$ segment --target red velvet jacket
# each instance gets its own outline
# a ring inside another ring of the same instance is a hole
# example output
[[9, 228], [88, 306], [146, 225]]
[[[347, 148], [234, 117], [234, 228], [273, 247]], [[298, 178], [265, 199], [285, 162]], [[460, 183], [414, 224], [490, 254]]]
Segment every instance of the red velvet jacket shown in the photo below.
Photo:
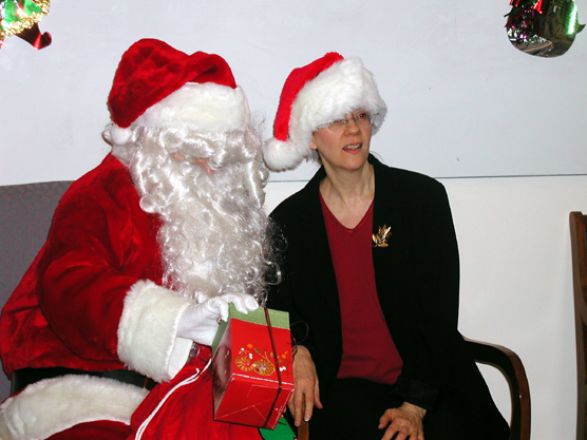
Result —
[[158, 219], [140, 209], [138, 196], [127, 168], [110, 154], [100, 165], [72, 184], [57, 207], [46, 242], [3, 309], [0, 319], [0, 353], [4, 370], [8, 374], [20, 368], [59, 366], [88, 370], [110, 370], [124, 367], [117, 354], [118, 337], [117, 333], [125, 298], [130, 289], [138, 280], [147, 279], [159, 284], [162, 276], [161, 261], [156, 235], [159, 225]]
[[[5, 306], [0, 317], [0, 353], [5, 371], [9, 374], [18, 369], [58, 366], [94, 371], [129, 368], [162, 383], [151, 392], [119, 381], [86, 375], [66, 375], [33, 383], [1, 404], [0, 411], [0, 437], [7, 433], [11, 439], [45, 438], [82, 423], [106, 420], [131, 424], [134, 431], [157, 409], [161, 399], [182, 380], [189, 376], [206, 361], [205, 351], [188, 363], [192, 341], [177, 336], [178, 321], [191, 301], [161, 285], [162, 263], [157, 236], [161, 223], [158, 217], [144, 212], [139, 206], [139, 197], [127, 168], [109, 154], [98, 167], [73, 183], [58, 205], [46, 242]], [[188, 429], [193, 438], [259, 438], [257, 429], [212, 422], [210, 399], [211, 377], [208, 369], [202, 380], [194, 381], [171, 399], [159, 415], [144, 438], [177, 438], [177, 430]]]

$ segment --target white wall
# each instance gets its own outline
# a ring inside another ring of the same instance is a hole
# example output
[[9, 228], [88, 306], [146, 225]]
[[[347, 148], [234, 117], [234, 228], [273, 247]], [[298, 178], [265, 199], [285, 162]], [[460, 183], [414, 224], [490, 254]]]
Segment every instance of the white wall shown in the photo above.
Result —
[[587, 211], [587, 176], [577, 177], [560, 177], [458, 180], [446, 182], [454, 204], [455, 220], [462, 251], [463, 272], [461, 320], [461, 330], [467, 335], [504, 344], [518, 352], [526, 366], [531, 390], [533, 410], [533, 439], [571, 439], [575, 436], [576, 378], [574, 325], [568, 212], [575, 210]]
[[[568, 213], [574, 210], [587, 211], [587, 176], [441, 179], [450, 196], [461, 257], [461, 288], [460, 331], [468, 337], [504, 345], [514, 350], [521, 358], [528, 374], [532, 403], [532, 440], [573, 439], [575, 435], [576, 381], [575, 344]], [[500, 409], [508, 418], [510, 406], [506, 383], [495, 369], [482, 367]], [[301, 182], [274, 182], [269, 184], [266, 205], [270, 210], [282, 199], [302, 186]]]
[[[108, 121], [106, 98], [120, 54], [133, 42], [142, 37], [161, 38], [184, 52], [205, 51], [224, 55], [250, 99], [251, 108], [267, 117], [267, 135], [284, 78], [294, 66], [305, 64], [328, 51], [336, 50], [347, 56], [360, 56], [374, 73], [390, 110], [379, 136], [381, 157], [400, 166], [440, 177], [465, 176], [587, 174], [587, 155], [582, 154], [581, 140], [587, 138], [587, 124], [583, 123], [587, 89], [584, 84], [587, 67], [587, 31], [580, 35], [565, 56], [549, 59], [528, 56], [512, 47], [506, 35], [504, 14], [510, 11], [509, 0], [456, 0], [430, 1], [374, 0], [280, 0], [172, 0], [104, 0], [100, 1], [54, 1], [40, 27], [54, 36], [52, 46], [37, 52], [19, 38], [9, 37], [0, 51], [0, 183], [22, 183], [25, 166], [43, 181], [76, 177], [74, 163], [85, 169], [96, 164], [102, 154], [98, 134]], [[301, 180], [311, 174], [303, 166], [276, 178]], [[587, 0], [576, 0], [580, 12], [587, 14]]]

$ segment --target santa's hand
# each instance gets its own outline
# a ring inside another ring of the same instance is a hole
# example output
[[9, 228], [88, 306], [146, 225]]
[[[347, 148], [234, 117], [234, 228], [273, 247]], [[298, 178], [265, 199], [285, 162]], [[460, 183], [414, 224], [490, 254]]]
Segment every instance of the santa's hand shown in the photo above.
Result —
[[207, 345], [211, 345], [217, 330], [220, 320], [226, 321], [228, 317], [228, 308], [230, 303], [234, 304], [235, 308], [240, 312], [247, 313], [258, 308], [258, 304], [253, 296], [245, 294], [225, 294], [217, 297], [211, 298], [200, 304], [188, 307], [183, 313], [179, 321], [177, 335], [183, 338], [192, 340], [200, 344]]

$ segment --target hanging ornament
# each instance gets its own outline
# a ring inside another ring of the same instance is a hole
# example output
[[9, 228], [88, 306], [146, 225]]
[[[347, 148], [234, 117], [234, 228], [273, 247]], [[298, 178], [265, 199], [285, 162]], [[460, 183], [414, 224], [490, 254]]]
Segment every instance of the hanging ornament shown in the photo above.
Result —
[[573, 0], [510, 0], [512, 8], [507, 17], [506, 29], [509, 40], [514, 47], [528, 54], [544, 57], [554, 57], [564, 54], [570, 47], [574, 41], [575, 37], [585, 26], [578, 23], [578, 12], [577, 7]]
[[41, 33], [38, 23], [49, 11], [50, 0], [0, 0], [0, 48], [5, 39], [10, 36], [15, 35], [28, 42], [37, 49], [41, 49], [47, 46], [51, 43], [51, 36], [48, 32]]

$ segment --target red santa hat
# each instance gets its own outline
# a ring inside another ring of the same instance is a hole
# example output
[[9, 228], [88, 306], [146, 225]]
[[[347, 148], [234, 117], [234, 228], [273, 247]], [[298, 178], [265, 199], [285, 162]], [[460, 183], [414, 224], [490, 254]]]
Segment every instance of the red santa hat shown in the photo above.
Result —
[[142, 39], [133, 44], [122, 56], [115, 74], [108, 100], [112, 123], [110, 133], [112, 141], [117, 144], [125, 144], [131, 137], [130, 125], [161, 128], [187, 128], [205, 131], [228, 131], [244, 128], [248, 122], [249, 111], [245, 95], [237, 85], [229, 66], [223, 58], [217, 55], [198, 52], [189, 55], [175, 49], [163, 41], [152, 39]]
[[274, 123], [273, 136], [264, 146], [264, 156], [267, 166], [274, 171], [281, 171], [294, 168], [305, 158], [313, 157], [313, 151], [310, 147], [312, 133], [321, 126], [342, 118], [348, 113], [360, 108], [369, 112], [372, 118], [373, 134], [377, 131], [383, 122], [387, 108], [379, 93], [372, 73], [366, 69], [359, 58], [345, 58], [337, 53], [331, 52], [307, 65], [294, 69], [287, 78], [283, 87]]

